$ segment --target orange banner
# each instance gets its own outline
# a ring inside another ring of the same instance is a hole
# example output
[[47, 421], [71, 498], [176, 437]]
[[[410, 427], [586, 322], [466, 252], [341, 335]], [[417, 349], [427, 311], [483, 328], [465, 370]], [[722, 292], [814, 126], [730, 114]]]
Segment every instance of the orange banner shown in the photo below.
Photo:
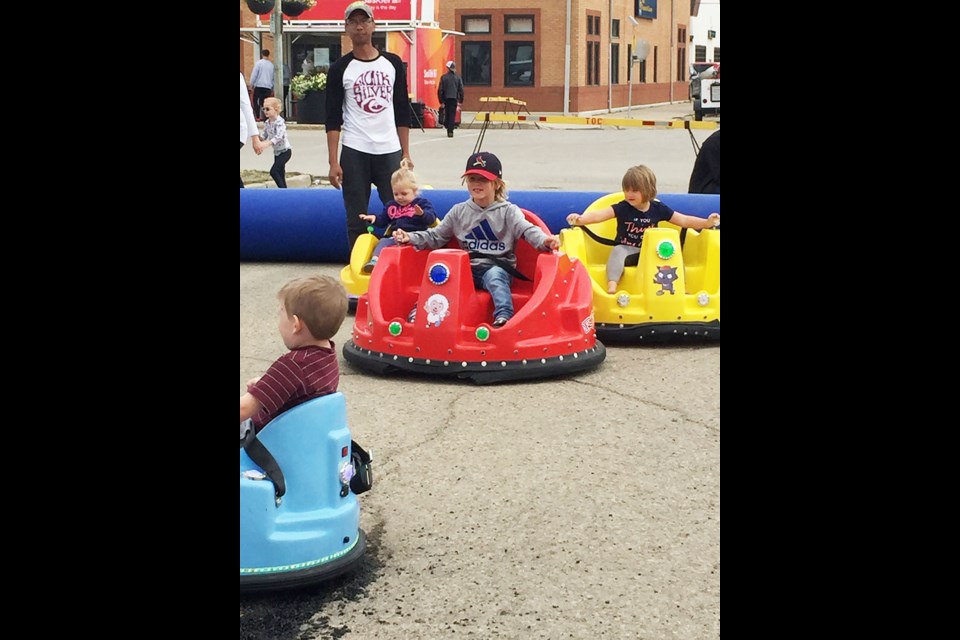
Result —
[[420, 70], [418, 78], [419, 99], [427, 105], [436, 109], [441, 106], [437, 94], [440, 78], [446, 71], [446, 62], [454, 60], [453, 49], [455, 39], [451, 36], [444, 37], [440, 29], [431, 29], [417, 28], [418, 59]]
[[398, 32], [388, 33], [387, 42], [388, 50], [398, 55], [408, 63], [408, 79], [410, 92], [415, 94], [415, 99], [435, 109], [439, 109], [440, 104], [437, 95], [438, 84], [441, 75], [446, 72], [446, 62], [454, 59], [454, 37], [444, 35], [440, 29], [419, 28], [405, 33], [414, 38], [416, 45], [416, 69], [411, 64], [411, 45], [406, 36]]

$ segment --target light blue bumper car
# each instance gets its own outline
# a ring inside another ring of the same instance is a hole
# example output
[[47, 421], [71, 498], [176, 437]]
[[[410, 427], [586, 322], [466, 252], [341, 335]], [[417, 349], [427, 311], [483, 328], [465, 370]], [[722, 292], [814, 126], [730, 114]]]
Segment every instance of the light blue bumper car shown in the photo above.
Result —
[[343, 393], [334, 393], [302, 404], [277, 417], [240, 451], [240, 592], [283, 589], [302, 586], [329, 579], [354, 569], [366, 550], [366, 535], [359, 527], [360, 508], [356, 493], [370, 489], [369, 457], [352, 439], [346, 420], [346, 408]]

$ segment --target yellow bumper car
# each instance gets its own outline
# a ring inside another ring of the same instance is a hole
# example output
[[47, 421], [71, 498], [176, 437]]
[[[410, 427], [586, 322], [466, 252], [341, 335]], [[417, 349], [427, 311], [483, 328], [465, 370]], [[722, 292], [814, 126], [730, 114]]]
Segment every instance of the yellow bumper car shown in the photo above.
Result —
[[[607, 293], [606, 264], [613, 246], [617, 222], [615, 218], [586, 226], [564, 229], [561, 233], [561, 252], [580, 260], [586, 267], [591, 279], [597, 338], [605, 342], [663, 342], [693, 340], [720, 340], [720, 229], [682, 229], [665, 221], [646, 231], [639, 255], [628, 261], [618, 290], [614, 294]], [[614, 193], [596, 200], [584, 212], [605, 209], [624, 199], [623, 193]], [[667, 202], [673, 208], [692, 215], [702, 215], [679, 203]]]

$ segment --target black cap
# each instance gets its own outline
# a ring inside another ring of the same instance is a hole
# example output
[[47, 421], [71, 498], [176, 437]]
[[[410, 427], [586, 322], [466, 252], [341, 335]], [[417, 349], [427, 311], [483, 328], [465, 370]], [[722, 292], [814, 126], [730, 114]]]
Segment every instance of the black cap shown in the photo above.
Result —
[[468, 159], [465, 172], [462, 177], [472, 174], [480, 175], [490, 180], [502, 179], [502, 167], [500, 161], [494, 154], [487, 152], [482, 152], [471, 155]]

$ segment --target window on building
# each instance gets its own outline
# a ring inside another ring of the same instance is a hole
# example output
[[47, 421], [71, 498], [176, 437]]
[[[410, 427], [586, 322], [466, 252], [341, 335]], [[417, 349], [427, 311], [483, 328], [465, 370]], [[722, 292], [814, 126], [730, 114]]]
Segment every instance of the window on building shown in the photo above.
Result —
[[534, 33], [534, 16], [509, 16], [505, 16], [505, 32], [511, 34]]
[[595, 86], [600, 84], [600, 42], [588, 42], [586, 47], [587, 61], [587, 79], [586, 84]]
[[720, 47], [715, 47], [713, 52], [714, 54], [713, 62], [715, 62], [719, 63], [720, 61]]
[[485, 34], [491, 32], [491, 20], [490, 16], [464, 16], [462, 20], [462, 31], [467, 34]]
[[653, 69], [653, 82], [655, 85], [658, 81], [658, 46], [654, 46]]
[[588, 16], [588, 34], [596, 35], [599, 36], [601, 32], [600, 29], [600, 18], [599, 14], [594, 16]]
[[463, 85], [480, 86], [491, 86], [491, 45], [490, 41], [482, 42], [473, 42], [467, 41], [461, 43], [462, 77]]
[[628, 43], [627, 48], [627, 81], [628, 85], [631, 82], [632, 78], [633, 58], [632, 55], [632, 45]]
[[595, 70], [594, 77], [594, 85], [600, 85], [600, 43], [598, 42], [593, 43], [594, 69]]
[[706, 62], [706, 46], [696, 45], [695, 48], [695, 58], [694, 62]]
[[611, 22], [611, 36], [615, 38], [620, 38], [620, 19], [613, 19]]
[[639, 63], [639, 83], [647, 83], [647, 62], [648, 61], [644, 60]]
[[587, 75], [586, 76], [586, 86], [595, 86], [600, 84], [601, 71], [600, 62], [600, 15], [586, 15], [587, 27], [587, 36], [585, 45]]
[[686, 77], [687, 51], [686, 53], [687, 35], [687, 30], [685, 26], [678, 26], [677, 34], [678, 36], [677, 43], [677, 81], [684, 81]]
[[534, 86], [534, 42], [509, 41], [504, 43], [504, 57], [505, 61], [504, 86]]
[[611, 46], [611, 84], [619, 84], [619, 44], [613, 43]]
[[594, 85], [594, 70], [593, 66], [594, 62], [593, 49], [594, 43], [588, 42], [586, 46], [586, 56], [587, 68], [586, 85]]

